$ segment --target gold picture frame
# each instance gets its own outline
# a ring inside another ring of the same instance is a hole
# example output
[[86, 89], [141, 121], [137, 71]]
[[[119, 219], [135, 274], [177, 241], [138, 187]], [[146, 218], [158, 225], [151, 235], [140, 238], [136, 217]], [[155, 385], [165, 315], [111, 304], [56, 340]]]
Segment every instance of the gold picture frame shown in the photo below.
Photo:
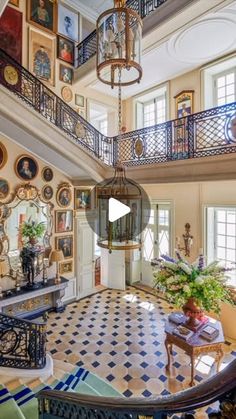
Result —
[[64, 233], [73, 232], [73, 210], [68, 210], [64, 209], [66, 210], [59, 210], [55, 211], [55, 233]]
[[47, 166], [43, 168], [41, 174], [43, 181], [47, 182], [51, 182], [53, 180], [54, 174], [52, 169], [50, 168], [52, 167]]
[[68, 86], [63, 86], [61, 90], [61, 95], [63, 100], [67, 103], [71, 102], [73, 98], [73, 93], [70, 87]]
[[39, 168], [38, 169], [38, 164], [35, 158], [27, 154], [23, 154], [19, 156], [18, 156], [15, 162], [14, 168], [16, 173], [17, 177], [24, 181], [28, 181], [28, 182], [33, 180], [37, 177]]
[[5, 179], [4, 178], [0, 178], [0, 199], [6, 199], [9, 194], [10, 190], [9, 182]]
[[8, 4], [12, 5], [16, 7], [19, 7], [19, 0], [9, 0]]
[[194, 91], [192, 90], [186, 90], [182, 91], [174, 97], [175, 101], [176, 115], [176, 119], [178, 118], [182, 118], [192, 114], [194, 110]]
[[91, 209], [91, 188], [75, 188], [74, 191], [74, 209], [77, 210], [86, 210]]
[[59, 236], [55, 238], [55, 246], [56, 250], [62, 250], [63, 254], [65, 259], [69, 259], [73, 258], [73, 235], [65, 235], [63, 236]]
[[59, 186], [57, 191], [56, 200], [59, 207], [65, 208], [69, 206], [72, 202], [72, 193], [69, 185], [67, 184], [63, 184]]
[[[28, 52], [29, 71], [35, 75], [36, 77], [53, 86], [55, 85], [55, 46], [56, 38], [46, 33], [42, 33], [42, 32], [35, 28], [29, 28], [29, 54]], [[44, 64], [43, 66], [39, 65], [42, 61]], [[45, 64], [47, 62], [47, 67]]]
[[0, 144], [0, 169], [2, 169], [5, 165], [7, 163], [8, 157], [7, 150], [5, 146], [1, 141]]
[[44, 7], [40, 6], [39, 0], [27, 0], [27, 21], [38, 28], [49, 33], [54, 34], [57, 32], [57, 5], [55, 1], [48, 0], [44, 0]]
[[64, 261], [66, 262], [61, 262], [59, 265], [59, 271], [60, 275], [61, 275], [73, 272], [73, 261]]
[[42, 188], [42, 189], [41, 193], [42, 197], [46, 202], [50, 201], [53, 197], [54, 192], [52, 186], [47, 184]]

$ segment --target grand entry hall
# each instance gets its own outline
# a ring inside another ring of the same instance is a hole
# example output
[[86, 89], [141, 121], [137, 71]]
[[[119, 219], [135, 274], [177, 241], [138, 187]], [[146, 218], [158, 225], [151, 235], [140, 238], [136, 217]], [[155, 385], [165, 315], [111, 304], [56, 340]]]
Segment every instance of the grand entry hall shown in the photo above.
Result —
[[236, 0], [0, 0], [0, 419], [236, 419], [236, 48]]

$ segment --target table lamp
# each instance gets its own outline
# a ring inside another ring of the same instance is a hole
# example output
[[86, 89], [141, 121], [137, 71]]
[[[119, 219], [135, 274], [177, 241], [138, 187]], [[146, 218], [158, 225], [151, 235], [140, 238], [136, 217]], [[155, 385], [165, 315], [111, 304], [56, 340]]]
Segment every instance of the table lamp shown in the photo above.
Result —
[[50, 261], [52, 262], [56, 262], [56, 274], [55, 283], [59, 283], [60, 282], [59, 271], [59, 262], [63, 261], [64, 260], [64, 256], [62, 250], [54, 250], [51, 252]]

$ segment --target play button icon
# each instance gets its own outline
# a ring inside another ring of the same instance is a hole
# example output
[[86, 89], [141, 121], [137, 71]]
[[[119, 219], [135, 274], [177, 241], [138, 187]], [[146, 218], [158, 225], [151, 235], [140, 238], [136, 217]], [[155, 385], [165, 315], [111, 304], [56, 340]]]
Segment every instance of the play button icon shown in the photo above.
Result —
[[109, 201], [109, 210], [108, 214], [109, 222], [113, 222], [117, 220], [131, 212], [131, 211], [130, 207], [122, 203], [118, 200], [113, 198], [110, 198]]

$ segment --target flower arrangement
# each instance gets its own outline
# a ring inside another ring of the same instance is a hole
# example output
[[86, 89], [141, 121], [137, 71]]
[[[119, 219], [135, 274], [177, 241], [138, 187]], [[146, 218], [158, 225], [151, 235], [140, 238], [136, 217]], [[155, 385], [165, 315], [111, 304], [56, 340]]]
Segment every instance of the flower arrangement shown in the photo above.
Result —
[[220, 313], [220, 306], [223, 301], [232, 303], [230, 293], [226, 286], [227, 277], [226, 272], [232, 269], [220, 266], [218, 261], [213, 262], [207, 266], [205, 266], [203, 255], [200, 255], [196, 261], [191, 264], [183, 258], [177, 250], [176, 253], [177, 259], [174, 259], [166, 255], [162, 255], [160, 259], [156, 259], [152, 264], [158, 269], [153, 272], [154, 282], [154, 288], [164, 291], [167, 298], [170, 301], [177, 307], [182, 307], [190, 298], [194, 298], [201, 309], [208, 311], [212, 311], [218, 314]]
[[29, 221], [23, 223], [20, 228], [21, 230], [22, 237], [27, 238], [30, 240], [42, 237], [45, 230], [45, 227], [44, 222], [40, 222], [38, 223], [29, 219]]

